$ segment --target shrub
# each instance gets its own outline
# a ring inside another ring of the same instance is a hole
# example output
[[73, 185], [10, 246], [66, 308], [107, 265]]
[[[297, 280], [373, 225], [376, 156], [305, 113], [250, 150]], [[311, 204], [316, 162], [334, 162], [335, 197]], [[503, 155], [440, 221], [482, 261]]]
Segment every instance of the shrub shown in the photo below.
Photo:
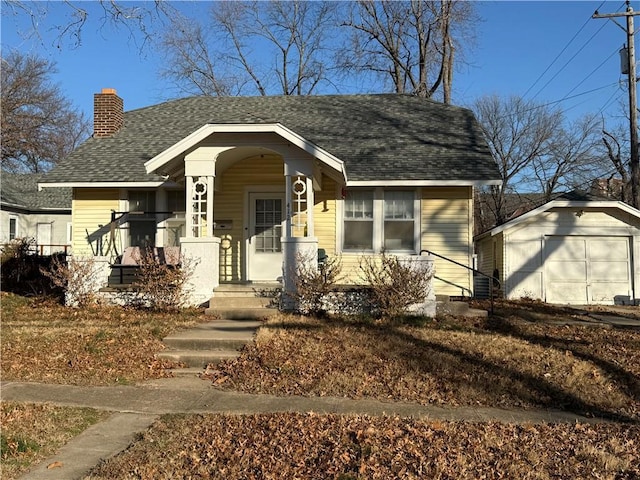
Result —
[[306, 315], [313, 315], [322, 316], [326, 314], [326, 299], [328, 295], [342, 279], [342, 265], [340, 257], [327, 257], [324, 262], [318, 264], [316, 269], [316, 258], [309, 259], [299, 256], [296, 263], [295, 290], [292, 294], [297, 306], [299, 312]]
[[54, 284], [43, 272], [50, 270], [54, 261], [64, 262], [65, 255], [61, 253], [46, 256], [36, 255], [36, 239], [26, 237], [13, 240], [1, 247], [1, 287], [2, 291], [15, 293], [21, 295], [49, 295], [62, 296], [63, 291]]
[[193, 275], [196, 263], [182, 255], [169, 263], [160, 261], [156, 256], [153, 248], [141, 248], [139, 254], [135, 260], [139, 267], [137, 278], [132, 284], [134, 302], [139, 306], [147, 307], [153, 310], [164, 311], [176, 310], [185, 306], [189, 299], [189, 281]]
[[49, 278], [53, 284], [62, 289], [65, 293], [65, 304], [69, 306], [78, 307], [85, 307], [91, 304], [97, 303], [98, 299], [96, 290], [99, 283], [100, 270], [97, 266], [95, 260], [91, 257], [84, 259], [78, 259], [70, 256], [68, 259], [57, 258], [53, 260], [49, 269], [41, 269], [42, 274]]
[[430, 291], [433, 274], [430, 268], [421, 262], [408, 259], [401, 259], [397, 256], [389, 255], [384, 252], [379, 257], [367, 256], [362, 257], [360, 261], [360, 269], [365, 281], [370, 287], [370, 296], [371, 310], [376, 316], [388, 318], [396, 317], [407, 313], [410, 307], [415, 304], [424, 303]]

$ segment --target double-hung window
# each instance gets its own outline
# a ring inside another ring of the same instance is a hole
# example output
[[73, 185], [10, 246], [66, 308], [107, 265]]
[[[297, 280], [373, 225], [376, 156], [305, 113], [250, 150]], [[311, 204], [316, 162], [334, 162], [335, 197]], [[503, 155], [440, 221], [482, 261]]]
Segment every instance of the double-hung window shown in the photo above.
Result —
[[413, 191], [384, 191], [384, 198], [383, 248], [386, 250], [415, 250], [415, 211], [414, 204], [415, 196]]
[[383, 251], [414, 252], [418, 250], [419, 240], [419, 201], [415, 190], [387, 190], [380, 188], [366, 190], [354, 189], [348, 190], [343, 205], [343, 251], [371, 251], [378, 252]]
[[374, 195], [372, 190], [356, 190], [348, 192], [344, 202], [344, 241], [343, 245], [345, 250], [356, 250], [360, 251], [373, 249], [374, 213]]

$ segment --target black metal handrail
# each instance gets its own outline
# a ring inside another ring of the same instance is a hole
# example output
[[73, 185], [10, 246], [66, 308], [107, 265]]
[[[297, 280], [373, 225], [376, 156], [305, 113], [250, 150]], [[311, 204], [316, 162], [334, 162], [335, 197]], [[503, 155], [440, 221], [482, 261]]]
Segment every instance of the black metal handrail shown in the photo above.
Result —
[[493, 286], [497, 283], [498, 287], [501, 288], [501, 283], [499, 279], [491, 275], [485, 273], [449, 258], [431, 251], [424, 249], [420, 251], [420, 255], [426, 253], [437, 257], [461, 267], [466, 269], [474, 273], [490, 279], [492, 282], [490, 286], [490, 290], [489, 294], [490, 298], [490, 304], [491, 314], [494, 314], [494, 303]]

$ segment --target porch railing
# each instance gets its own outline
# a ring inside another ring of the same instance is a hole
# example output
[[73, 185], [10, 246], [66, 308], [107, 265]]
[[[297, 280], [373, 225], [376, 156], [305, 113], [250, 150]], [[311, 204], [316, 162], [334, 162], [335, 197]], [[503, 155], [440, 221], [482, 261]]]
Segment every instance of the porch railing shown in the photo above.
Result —
[[492, 315], [494, 312], [494, 303], [493, 286], [497, 285], [499, 289], [501, 286], [499, 279], [491, 275], [487, 274], [469, 266], [462, 263], [456, 261], [447, 257], [436, 253], [429, 250], [424, 249], [420, 251], [420, 255], [426, 253], [442, 259], [446, 261], [456, 265], [483, 277], [489, 279], [490, 283], [489, 295], [490, 301], [490, 310]]

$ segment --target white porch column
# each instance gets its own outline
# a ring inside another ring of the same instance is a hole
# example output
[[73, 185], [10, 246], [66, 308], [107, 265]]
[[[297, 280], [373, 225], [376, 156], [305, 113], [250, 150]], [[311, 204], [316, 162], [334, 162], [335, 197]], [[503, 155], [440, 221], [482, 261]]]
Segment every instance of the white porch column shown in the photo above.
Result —
[[204, 237], [200, 238], [186, 237], [180, 239], [181, 245], [181, 253], [193, 270], [193, 273], [187, 284], [187, 288], [190, 306], [198, 306], [210, 300], [214, 290], [219, 284], [219, 255], [221, 238], [215, 237]]
[[[281, 240], [283, 253], [283, 271], [284, 287], [282, 307], [287, 310], [296, 309], [294, 295], [296, 288], [296, 277], [302, 263], [306, 264], [303, 270], [317, 269], [318, 241], [314, 236], [313, 213], [313, 159], [307, 158], [294, 158], [284, 157], [284, 163], [285, 185], [287, 213], [284, 236]], [[294, 225], [293, 221], [294, 217], [296, 221]]]
[[213, 205], [214, 199], [216, 158], [219, 154], [231, 147], [200, 147], [185, 156], [186, 196], [187, 194], [186, 216], [187, 238], [213, 237], [214, 211]]
[[296, 303], [292, 294], [296, 292], [296, 279], [298, 270], [302, 263], [306, 264], [303, 269], [305, 271], [310, 271], [318, 268], [317, 259], [318, 242], [316, 237], [293, 237], [289, 238], [282, 238], [282, 247], [284, 256], [283, 265], [283, 275], [284, 283], [283, 287], [282, 306], [283, 310], [292, 310], [296, 309]]
[[[288, 238], [292, 237], [292, 220], [294, 213], [292, 202], [292, 194], [291, 175], [287, 175], [285, 172], [285, 208], [286, 208], [285, 215], [285, 226], [284, 237]], [[286, 163], [285, 165], [285, 170], [286, 172]]]
[[214, 290], [219, 284], [219, 260], [221, 239], [213, 236], [214, 228], [214, 207], [215, 171], [217, 155], [230, 147], [200, 147], [185, 156], [186, 197], [186, 236], [180, 239], [182, 254], [193, 270], [193, 274], [188, 283], [189, 301], [194, 306], [202, 304], [210, 300]]
[[307, 237], [314, 237], [314, 205], [315, 201], [314, 198], [313, 181], [312, 177], [306, 176], [306, 197], [307, 219]]

